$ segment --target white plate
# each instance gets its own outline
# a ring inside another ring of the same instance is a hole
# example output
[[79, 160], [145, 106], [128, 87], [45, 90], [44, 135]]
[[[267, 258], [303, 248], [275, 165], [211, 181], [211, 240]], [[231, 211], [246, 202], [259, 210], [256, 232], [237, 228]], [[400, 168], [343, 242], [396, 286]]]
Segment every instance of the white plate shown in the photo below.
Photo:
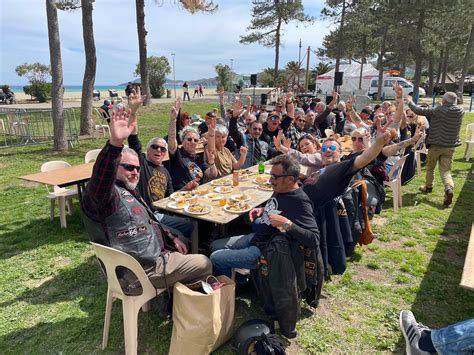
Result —
[[232, 210], [229, 209], [229, 205], [227, 203], [224, 207], [224, 210], [229, 213], [237, 214], [246, 213], [244, 212], [249, 212], [252, 208], [252, 207], [248, 205], [249, 207], [248, 209], [236, 211]]
[[270, 175], [266, 174], [261, 174], [263, 175], [259, 175], [259, 177], [262, 176], [266, 178], [265, 181], [256, 180], [258, 179], [256, 178], [251, 181], [256, 184], [259, 184], [264, 182], [268, 182], [270, 179]]
[[232, 180], [228, 178], [224, 178], [226, 179], [222, 179], [212, 180], [210, 183], [211, 185], [216, 186], [231, 186], [232, 184]]
[[[179, 191], [172, 193], [170, 196], [171, 199], [176, 199], [174, 198], [179, 197], [181, 196], [186, 198], [190, 198], [193, 197], [191, 191]], [[191, 197], [185, 197], [187, 193]]]
[[209, 208], [205, 211], [201, 212], [193, 212], [188, 209], [193, 205], [187, 205], [184, 209], [187, 213], [197, 215], [202, 215], [210, 213], [213, 209], [213, 207], [211, 205], [207, 204], [201, 204], [199, 205], [205, 207]]
[[245, 195], [241, 193], [239, 194], [231, 195], [230, 198], [231, 199], [234, 201], [247, 201], [251, 200], [251, 197], [247, 194], [246, 193], [247, 197], [245, 200], [241, 199], [239, 199], [239, 196]]
[[224, 197], [224, 195], [219, 193], [211, 192], [203, 196], [213, 201], [215, 201], [219, 200]]
[[229, 193], [233, 191], [233, 188], [231, 187], [230, 186], [228, 190], [222, 189], [224, 186], [219, 186], [214, 188], [214, 191], [218, 193], [225, 193], [223, 194]]
[[179, 210], [184, 208], [184, 206], [182, 207], [178, 207], [176, 203], [176, 201], [170, 201], [167, 205], [168, 208]]
[[272, 186], [271, 188], [267, 188], [261, 185], [258, 185], [257, 188], [264, 191], [273, 191], [273, 190]]

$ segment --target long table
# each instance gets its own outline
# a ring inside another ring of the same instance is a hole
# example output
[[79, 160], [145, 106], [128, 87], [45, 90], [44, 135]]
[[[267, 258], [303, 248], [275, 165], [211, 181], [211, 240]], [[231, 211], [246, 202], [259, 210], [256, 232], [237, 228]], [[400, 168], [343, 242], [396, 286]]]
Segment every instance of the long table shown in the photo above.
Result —
[[[201, 185], [197, 190], [197, 202], [213, 206], [211, 212], [204, 214], [195, 214], [187, 212], [183, 209], [170, 208], [170, 203], [174, 202], [170, 197], [154, 202], [154, 206], [166, 211], [185, 216], [190, 217], [194, 227], [191, 237], [191, 248], [193, 254], [198, 252], [199, 231], [198, 228], [198, 220], [206, 221], [212, 223], [216, 226], [224, 226], [241, 216], [249, 212], [237, 213], [233, 213], [225, 211], [223, 206], [220, 206], [219, 201], [214, 201], [199, 194], [199, 190], [206, 190], [209, 192], [215, 192], [216, 184], [212, 182]], [[258, 188], [258, 185], [252, 182], [257, 176], [257, 166], [249, 168], [256, 174], [250, 175], [246, 181], [239, 181], [239, 187], [233, 187], [231, 191], [223, 194], [228, 202], [232, 195], [242, 193], [249, 195], [251, 199], [247, 202], [250, 206], [250, 208], [254, 208], [266, 202], [273, 195], [273, 190], [268, 191]], [[221, 178], [231, 180], [232, 175]], [[267, 170], [268, 173], [268, 166], [266, 166]]]

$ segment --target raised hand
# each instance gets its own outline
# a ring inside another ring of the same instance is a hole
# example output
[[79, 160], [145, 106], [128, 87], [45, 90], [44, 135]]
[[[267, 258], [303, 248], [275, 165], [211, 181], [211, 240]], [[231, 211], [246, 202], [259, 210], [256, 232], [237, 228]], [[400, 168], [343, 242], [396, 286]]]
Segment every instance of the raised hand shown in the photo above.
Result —
[[274, 145], [277, 150], [280, 151], [282, 139], [283, 137], [283, 130], [279, 130], [279, 131], [276, 137], [275, 135], [273, 138]]
[[175, 107], [177, 112], [180, 112], [181, 108], [181, 98], [182, 97], [178, 96], [175, 101]]
[[178, 111], [176, 107], [171, 107], [170, 112], [170, 120], [176, 121], [177, 117]]
[[291, 146], [291, 139], [289, 138], [285, 138], [287, 137], [283, 138], [283, 146], [287, 148], [288, 150]]
[[214, 116], [210, 121], [208, 125], [208, 129], [209, 133], [214, 133], [216, 128], [216, 119]]
[[238, 118], [242, 112], [243, 110], [243, 105], [240, 99], [241, 98], [237, 96], [235, 99], [234, 103], [232, 105], [233, 118]]
[[397, 81], [394, 81], [393, 86], [394, 92], [395, 90], [396, 98], [398, 99], [402, 99], [403, 97], [403, 90], [402, 88]]
[[145, 95], [141, 96], [141, 90], [142, 89], [138, 88], [137, 89], [133, 89], [130, 95], [129, 96], [128, 102], [128, 106], [131, 111], [131, 114], [134, 115], [142, 104], [144, 100], [145, 96]]
[[245, 146], [241, 146], [239, 150], [240, 152], [240, 156], [246, 156], [248, 151], [248, 150]]
[[221, 98], [221, 97], [223, 98], [225, 93], [224, 88], [223, 86], [220, 86], [217, 91], [218, 96]]
[[128, 138], [136, 126], [136, 121], [129, 122], [130, 114], [130, 110], [126, 111], [125, 109], [120, 109], [112, 112], [110, 127], [111, 134], [110, 143], [116, 146], [121, 146], [123, 141]]
[[376, 118], [375, 123], [377, 131], [377, 135], [376, 140], [379, 142], [384, 141], [382, 142], [386, 142], [390, 140], [391, 136], [389, 129], [389, 125], [392, 123], [392, 119], [388, 118], [385, 124], [386, 125], [382, 125], [382, 121], [380, 117]]
[[215, 161], [215, 151], [210, 149], [209, 145], [207, 145], [205, 149], [206, 151], [206, 153], [208, 164], [213, 165]]
[[354, 97], [352, 96], [350, 96], [346, 103], [346, 107], [347, 111], [349, 111], [353, 109], [354, 101]]

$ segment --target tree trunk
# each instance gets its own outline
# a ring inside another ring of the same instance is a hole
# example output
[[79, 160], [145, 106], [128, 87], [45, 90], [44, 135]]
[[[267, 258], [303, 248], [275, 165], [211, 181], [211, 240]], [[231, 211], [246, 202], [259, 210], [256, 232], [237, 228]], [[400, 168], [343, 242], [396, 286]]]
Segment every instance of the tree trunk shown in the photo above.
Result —
[[442, 66], [442, 70], [441, 85], [443, 89], [447, 89], [445, 88], [447, 72], [448, 63], [449, 55], [448, 46], [446, 43], [446, 46], [444, 50], [444, 54]]
[[388, 26], [387, 25], [384, 29], [383, 35], [381, 43], [380, 51], [377, 63], [378, 68], [379, 72], [378, 81], [378, 87], [377, 96], [380, 101], [381, 99], [382, 94], [383, 76], [383, 70], [384, 72], [383, 63], [383, 57], [385, 53], [386, 47], [386, 39], [388, 30]]
[[362, 88], [362, 84], [363, 68], [365, 60], [366, 50], [366, 35], [363, 35], [362, 42], [362, 51], [361, 64], [360, 73], [359, 84], [358, 89], [361, 90]]
[[433, 94], [434, 82], [434, 60], [433, 55], [434, 57], [433, 51], [430, 51], [429, 54], [429, 58], [428, 75], [429, 85], [427, 95], [431, 95], [430, 96]]
[[274, 78], [275, 86], [277, 85], [278, 73], [279, 61], [280, 33], [282, 20], [280, 16], [278, 19], [278, 23], [275, 36], [275, 59], [274, 74]]
[[408, 54], [408, 42], [404, 42], [404, 45], [402, 51], [402, 61], [400, 71], [400, 77], [405, 77], [406, 71], [407, 62]]
[[52, 72], [52, 88], [51, 92], [52, 98], [52, 115], [54, 135], [54, 142], [53, 149], [59, 151], [67, 150], [68, 147], [65, 132], [63, 112], [63, 94], [64, 90], [63, 85], [63, 76], [59, 31], [58, 17], [57, 13], [56, 0], [46, 0], [46, 6], [50, 55], [50, 61]]
[[436, 82], [435, 86], [438, 87], [440, 83], [442, 70], [442, 63], [444, 55], [444, 49], [441, 49], [441, 50], [438, 63], [438, 68]]
[[[342, 2], [341, 21], [338, 34], [337, 54], [335, 66], [335, 71], [339, 73], [340, 60], [341, 60], [343, 44], [343, 29], [345, 18], [346, 4], [346, 0], [343, 0]], [[336, 89], [335, 86], [334, 89]]]
[[93, 20], [92, 15], [93, 9], [92, 0], [81, 0], [83, 32], [83, 36], [85, 53], [85, 69], [82, 88], [81, 106], [80, 135], [91, 134], [93, 125], [92, 118], [93, 96], [93, 90], [95, 81], [96, 67], [96, 51], [93, 30]]
[[420, 81], [421, 81], [421, 75], [423, 59], [422, 47], [421, 40], [421, 36], [422, 30], [424, 26], [425, 15], [425, 11], [420, 9], [416, 30], [416, 34], [415, 55], [415, 71], [414, 80], [413, 97], [415, 102], [418, 101]]
[[147, 64], [147, 47], [146, 38], [147, 32], [145, 28], [145, 17], [144, 6], [145, 8], [144, 0], [136, 0], [136, 8], [137, 26], [139, 46], [140, 69], [141, 83], [141, 90], [143, 95], [145, 95], [143, 105], [148, 105], [151, 101], [151, 95], [150, 91]]
[[458, 92], [460, 92], [459, 99], [459, 101], [462, 105], [463, 101], [464, 83], [464, 82], [472, 57], [472, 53], [474, 38], [474, 24], [471, 24], [471, 29], [470, 34], [467, 45], [466, 46], [466, 52], [464, 58], [462, 72], [461, 76], [458, 83]]

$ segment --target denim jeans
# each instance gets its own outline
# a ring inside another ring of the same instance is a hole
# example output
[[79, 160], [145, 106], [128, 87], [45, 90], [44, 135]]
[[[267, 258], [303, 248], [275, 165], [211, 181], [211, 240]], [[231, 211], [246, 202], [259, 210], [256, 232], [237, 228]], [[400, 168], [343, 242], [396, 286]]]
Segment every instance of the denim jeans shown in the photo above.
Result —
[[431, 339], [439, 355], [450, 354], [472, 354], [474, 351], [474, 319], [470, 319], [465, 321], [448, 326], [447, 327], [435, 330], [431, 330]]
[[247, 235], [236, 236], [229, 238], [218, 239], [211, 243], [210, 249], [211, 251], [210, 259], [213, 265], [213, 274], [217, 276], [220, 275], [225, 275], [231, 278], [231, 272], [232, 268], [238, 268], [253, 269], [258, 267], [258, 259], [261, 255], [260, 249], [254, 245], [251, 244], [251, 240], [255, 234], [252, 233]]
[[164, 225], [181, 233], [184, 237], [189, 239], [193, 230], [193, 224], [188, 218], [184, 217], [171, 216], [166, 214], [158, 213], [160, 212], [155, 212], [155, 216], [160, 223]]

